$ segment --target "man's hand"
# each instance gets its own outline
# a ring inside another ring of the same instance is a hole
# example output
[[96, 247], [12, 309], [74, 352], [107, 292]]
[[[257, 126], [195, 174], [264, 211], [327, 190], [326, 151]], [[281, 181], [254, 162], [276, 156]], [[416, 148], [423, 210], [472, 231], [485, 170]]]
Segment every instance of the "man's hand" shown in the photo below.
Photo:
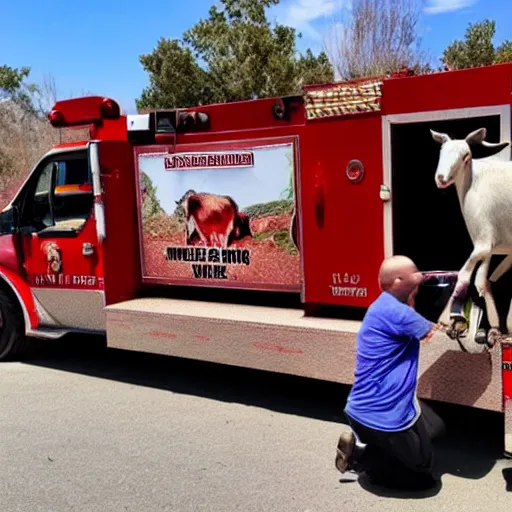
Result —
[[463, 331], [458, 331], [455, 326], [449, 326], [445, 324], [441, 323], [436, 323], [423, 339], [420, 341], [424, 342], [428, 342], [437, 334], [448, 336], [451, 340], [458, 339], [466, 333]]

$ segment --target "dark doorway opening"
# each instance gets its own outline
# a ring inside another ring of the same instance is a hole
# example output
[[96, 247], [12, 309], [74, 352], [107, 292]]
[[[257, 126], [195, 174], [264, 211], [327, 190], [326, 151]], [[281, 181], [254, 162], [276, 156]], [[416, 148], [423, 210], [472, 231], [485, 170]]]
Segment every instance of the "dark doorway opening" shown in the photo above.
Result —
[[[500, 142], [501, 131], [499, 114], [484, 117], [402, 124], [395, 124], [391, 126], [393, 220], [393, 234], [394, 254], [403, 254], [413, 259], [421, 271], [458, 271], [469, 256], [473, 248], [460, 208], [458, 197], [454, 186], [444, 190], [437, 189], [434, 178], [439, 156], [440, 145], [433, 140], [430, 130], [447, 133], [453, 138], [463, 139], [472, 131], [483, 127], [487, 128], [487, 141], [492, 142]], [[475, 147], [473, 154], [474, 158], [481, 158], [489, 155]]]

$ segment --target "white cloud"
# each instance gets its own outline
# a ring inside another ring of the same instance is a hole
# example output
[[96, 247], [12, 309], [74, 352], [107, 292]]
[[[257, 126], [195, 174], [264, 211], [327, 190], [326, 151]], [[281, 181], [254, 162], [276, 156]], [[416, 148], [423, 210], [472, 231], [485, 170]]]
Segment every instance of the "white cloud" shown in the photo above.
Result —
[[428, 4], [425, 10], [428, 14], [438, 14], [456, 11], [475, 4], [480, 0], [428, 0]]
[[316, 39], [321, 39], [320, 33], [314, 28], [313, 23], [327, 18], [332, 17], [344, 9], [350, 7], [350, 0], [290, 0], [282, 6], [284, 7], [279, 16], [284, 24], [291, 26], [302, 32], [308, 37]]
[[330, 15], [334, 14], [339, 7], [339, 3], [334, 0], [297, 0], [288, 7], [288, 15], [290, 20], [301, 23], [302, 22], [308, 22]]

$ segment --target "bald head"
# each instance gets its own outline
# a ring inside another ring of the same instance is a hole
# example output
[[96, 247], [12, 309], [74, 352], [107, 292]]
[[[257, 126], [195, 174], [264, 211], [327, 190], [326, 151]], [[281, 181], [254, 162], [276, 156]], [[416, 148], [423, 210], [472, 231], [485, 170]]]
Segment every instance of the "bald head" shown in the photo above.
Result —
[[421, 274], [414, 263], [410, 258], [403, 256], [394, 256], [385, 260], [382, 264], [379, 273], [379, 284], [382, 290], [390, 293], [403, 302], [408, 302], [412, 294], [415, 296], [419, 286], [423, 279]]

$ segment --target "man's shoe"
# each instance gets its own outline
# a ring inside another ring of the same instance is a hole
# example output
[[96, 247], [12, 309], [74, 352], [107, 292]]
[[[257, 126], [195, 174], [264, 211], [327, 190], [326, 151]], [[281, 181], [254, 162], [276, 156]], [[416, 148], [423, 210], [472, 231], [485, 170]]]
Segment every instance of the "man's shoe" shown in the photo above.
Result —
[[352, 431], [346, 431], [341, 434], [338, 443], [337, 448], [337, 452], [335, 460], [335, 466], [342, 474], [346, 472], [348, 468], [350, 460], [352, 456], [354, 449], [356, 441], [355, 437]]

